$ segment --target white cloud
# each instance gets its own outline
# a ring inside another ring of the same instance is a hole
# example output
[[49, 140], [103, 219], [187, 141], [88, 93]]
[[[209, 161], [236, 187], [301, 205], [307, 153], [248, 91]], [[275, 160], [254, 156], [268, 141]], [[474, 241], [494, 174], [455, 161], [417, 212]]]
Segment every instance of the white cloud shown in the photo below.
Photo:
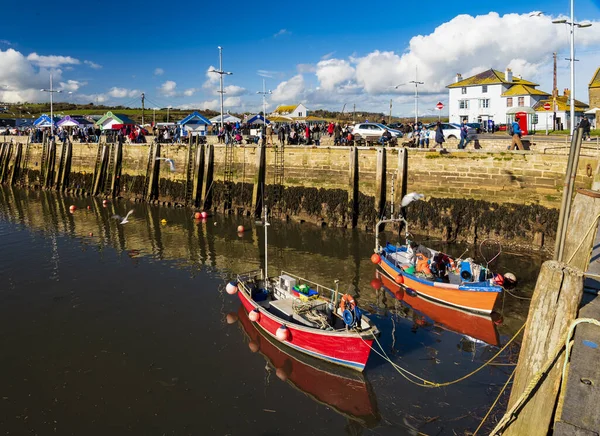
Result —
[[285, 35], [291, 34], [291, 32], [286, 29], [280, 29], [280, 30], [272, 36], [275, 38]]
[[264, 70], [257, 70], [257, 74], [262, 77], [269, 78], [273, 78], [280, 73], [276, 71]]
[[297, 72], [301, 74], [308, 73], [312, 73], [316, 72], [316, 66], [312, 64], [297, 64], [296, 67]]
[[102, 65], [101, 65], [89, 60], [84, 60], [84, 62], [83, 63], [93, 69], [101, 69], [102, 67]]
[[131, 98], [136, 96], [141, 93], [140, 92], [139, 90], [133, 89], [129, 89], [116, 87], [112, 87], [108, 92], [108, 95], [114, 98], [124, 98], [128, 97]]
[[60, 82], [59, 85], [59, 89], [63, 91], [71, 92], [75, 92], [81, 87], [87, 85], [87, 82], [82, 82], [74, 80], [68, 80], [65, 82]]
[[177, 94], [176, 87], [176, 82], [169, 80], [168, 80], [162, 84], [158, 89], [160, 94], [161, 94], [168, 97], [172, 97], [176, 95]]
[[229, 85], [224, 87], [224, 90], [225, 94], [232, 97], [247, 94], [247, 90], [245, 88], [235, 85]]
[[272, 101], [277, 102], [289, 102], [290, 104], [300, 98], [305, 89], [305, 85], [304, 78], [301, 74], [299, 74], [286, 81], [281, 82], [273, 92], [272, 97]]
[[27, 60], [36, 65], [43, 68], [58, 68], [63, 65], [76, 65], [80, 64], [80, 60], [68, 56], [48, 55], [50, 56], [39, 55], [35, 52], [27, 55]]
[[197, 92], [200, 90], [196, 88], [187, 88], [183, 93], [183, 95], [188, 97], [192, 96]]
[[156, 68], [154, 71], [154, 75], [157, 76], [162, 76], [164, 73], [164, 69], [160, 68]]
[[215, 70], [216, 72], [217, 68], [211, 65], [212, 66], [209, 66], [205, 74], [206, 76], [206, 80], [203, 85], [203, 88], [208, 88], [208, 89], [212, 88], [218, 84], [219, 82], [219, 75], [218, 73], [210, 72], [214, 70]]
[[4, 39], [0, 39], [0, 44], [3, 44], [7, 46], [12, 46], [12, 43], [9, 41]]
[[355, 72], [354, 68], [350, 65], [348, 61], [337, 59], [329, 59], [327, 60], [323, 60], [318, 63], [316, 69], [316, 75], [320, 83], [320, 86], [325, 90], [332, 90], [339, 84], [350, 81], [354, 78]]
[[321, 55], [321, 60], [327, 60], [331, 58], [332, 58], [335, 53], [335, 51], [334, 51], [327, 53], [322, 56]]

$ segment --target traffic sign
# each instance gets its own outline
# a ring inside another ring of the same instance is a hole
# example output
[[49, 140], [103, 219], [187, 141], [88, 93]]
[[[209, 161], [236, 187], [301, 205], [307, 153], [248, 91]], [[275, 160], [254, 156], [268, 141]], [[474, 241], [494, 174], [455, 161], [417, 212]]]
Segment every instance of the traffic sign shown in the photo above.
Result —
[[444, 106], [442, 102], [438, 102], [436, 106], [436, 107], [438, 110], [442, 110]]
[[551, 104], [547, 102], [547, 104], [546, 102], [543, 106], [544, 110], [549, 111], [551, 108]]

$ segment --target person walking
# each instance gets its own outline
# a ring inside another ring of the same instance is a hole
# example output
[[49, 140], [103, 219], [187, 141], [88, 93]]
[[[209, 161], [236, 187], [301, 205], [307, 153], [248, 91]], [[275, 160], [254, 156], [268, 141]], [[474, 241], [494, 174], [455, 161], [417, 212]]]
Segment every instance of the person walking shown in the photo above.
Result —
[[585, 117], [584, 117], [579, 124], [579, 128], [580, 126], [583, 130], [582, 135], [582, 140], [586, 140], [590, 141], [591, 139], [590, 135], [591, 131], [591, 125], [589, 120]]
[[439, 144], [439, 147], [443, 149], [443, 145], [442, 145], [445, 140], [441, 122], [438, 121], [436, 125], [435, 132], [435, 144], [433, 148], [436, 148]]
[[513, 150], [517, 148], [520, 150], [524, 150], [524, 147], [521, 141], [522, 132], [519, 125], [519, 118], [515, 116], [515, 120], [511, 124], [509, 133], [511, 133], [512, 137], [511, 145], [506, 149]]
[[470, 142], [470, 138], [468, 136], [468, 127], [465, 120], [464, 119], [460, 129], [460, 141], [458, 145], [458, 149], [465, 149], [467, 145]]

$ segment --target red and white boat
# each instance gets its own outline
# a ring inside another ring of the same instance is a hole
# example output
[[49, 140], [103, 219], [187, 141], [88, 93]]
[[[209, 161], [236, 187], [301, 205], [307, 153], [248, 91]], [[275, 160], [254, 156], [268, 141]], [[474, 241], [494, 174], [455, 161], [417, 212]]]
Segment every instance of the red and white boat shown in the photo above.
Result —
[[240, 305], [237, 315], [242, 328], [248, 339], [248, 345], [251, 351], [262, 354], [279, 378], [305, 394], [315, 401], [325, 405], [340, 414], [368, 428], [374, 427], [380, 420], [376, 398], [369, 384], [362, 373], [332, 365], [297, 352], [264, 332], [257, 323], [253, 323], [248, 317], [248, 312]]
[[306, 279], [284, 272], [275, 277], [268, 277], [266, 253], [268, 223], [265, 209], [265, 272], [261, 271], [239, 274], [236, 281], [228, 283], [226, 290], [229, 294], [237, 293], [251, 320], [259, 325], [267, 334], [293, 349], [331, 363], [362, 371], [366, 364], [372, 348], [372, 344], [379, 331], [360, 310], [351, 296], [347, 294], [338, 299], [338, 291], [326, 287]]

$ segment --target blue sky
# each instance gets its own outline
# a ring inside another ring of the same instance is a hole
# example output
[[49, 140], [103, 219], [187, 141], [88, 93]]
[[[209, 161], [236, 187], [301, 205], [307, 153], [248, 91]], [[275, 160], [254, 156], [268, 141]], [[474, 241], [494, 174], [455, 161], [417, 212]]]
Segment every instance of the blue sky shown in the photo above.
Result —
[[[281, 2], [228, 2], [222, 11], [217, 4], [208, 11], [202, 10], [203, 5], [166, 7], [166, 3], [152, 0], [141, 2], [81, 2], [69, 7], [35, 1], [27, 4], [27, 14], [16, 1], [3, 5], [4, 18], [0, 33], [0, 84], [5, 86], [0, 98], [5, 101], [44, 101], [49, 97], [38, 90], [48, 86], [50, 72], [55, 78], [55, 86], [71, 92], [57, 97], [74, 102], [96, 101], [139, 106], [138, 97], [142, 91], [147, 95], [146, 106], [216, 109], [218, 105], [217, 84], [207, 70], [218, 65], [218, 45], [223, 47], [224, 69], [235, 73], [225, 78], [227, 108], [235, 112], [260, 110], [262, 103], [255, 91], [262, 90], [262, 78], [275, 93], [267, 99], [271, 110], [278, 104], [304, 102], [308, 108], [348, 109], [355, 103], [358, 109], [387, 112], [392, 98], [394, 115], [410, 116], [414, 114], [414, 87], [402, 86], [395, 90], [394, 85], [415, 80], [416, 69], [423, 82], [420, 113], [430, 111], [438, 100], [447, 100], [446, 86], [458, 72], [464, 77], [492, 67], [502, 70], [509, 65], [516, 74], [540, 84], [540, 89], [550, 92], [552, 84], [552, 51], [559, 52], [559, 90], [569, 87], [569, 40], [567, 26], [550, 24], [552, 19], [569, 12], [569, 1], [496, 2], [491, 10], [486, 2], [441, 3], [425, 9], [419, 4], [400, 5], [396, 2], [367, 3], [334, 1], [326, 3], [307, 1], [297, 5], [282, 6]], [[576, 30], [577, 62], [576, 98], [587, 101], [587, 84], [600, 62], [600, 11], [598, 1], [576, 0], [576, 21], [591, 20], [592, 28]], [[543, 15], [530, 17], [531, 11], [542, 11]]]

